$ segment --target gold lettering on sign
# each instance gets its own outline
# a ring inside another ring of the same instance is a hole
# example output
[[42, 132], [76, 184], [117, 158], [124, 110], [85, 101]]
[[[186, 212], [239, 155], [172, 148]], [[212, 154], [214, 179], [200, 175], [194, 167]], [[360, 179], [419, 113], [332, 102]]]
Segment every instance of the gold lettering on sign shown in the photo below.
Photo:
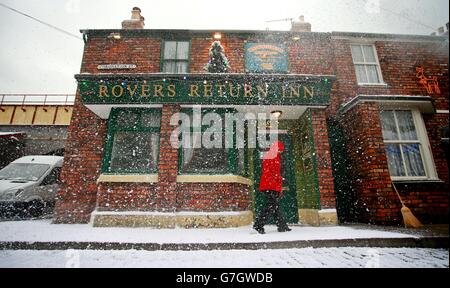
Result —
[[253, 97], [252, 91], [252, 87], [250, 85], [244, 84], [244, 97]]
[[211, 97], [212, 95], [212, 85], [204, 85], [204, 96], [207, 97]]
[[233, 85], [231, 84], [229, 84], [229, 92], [231, 93], [229, 93], [231, 97], [238, 97], [240, 92], [240, 86], [238, 83], [237, 88], [237, 93], [235, 94], [233, 94]]
[[106, 93], [108, 93], [108, 89], [106, 85], [100, 85], [99, 88], [99, 97], [108, 97], [110, 96]]
[[162, 93], [163, 86], [161, 85], [154, 85], [154, 95], [152, 96], [157, 97], [163, 97], [163, 91]]
[[128, 84], [127, 87], [127, 89], [131, 97], [135, 97], [134, 96], [138, 88], [138, 85], [134, 85], [134, 89], [132, 89], [130, 84]]
[[223, 88], [225, 88], [225, 85], [217, 84], [216, 86], [218, 89], [219, 97], [223, 97], [224, 96], [223, 92]]
[[[124, 91], [123, 87], [120, 85], [116, 85], [112, 87], [112, 94], [113, 96], [118, 98], [121, 97]], [[119, 94], [116, 93], [116, 88], [119, 88]]]
[[[107, 85], [104, 83], [98, 83], [97, 98], [112, 98], [129, 97], [134, 100], [137, 97], [147, 97], [162, 98], [167, 97], [171, 98], [180, 97], [198, 97], [198, 99], [205, 97], [219, 97], [223, 100], [227, 97], [231, 97], [237, 100], [242, 97], [243, 99], [257, 97], [269, 97], [273, 94], [288, 101], [310, 101], [315, 97], [316, 91], [320, 92], [323, 90], [317, 90], [314, 83], [273, 83], [269, 84], [263, 83], [254, 84], [231, 82], [232, 81], [223, 83], [185, 84], [190, 86], [188, 87], [181, 85], [165, 83], [144, 84], [139, 82], [121, 83], [112, 83], [112, 85]], [[429, 85], [430, 92], [439, 93], [439, 89], [435, 84], [435, 79], [423, 79], [423, 84]], [[187, 95], [179, 95], [178, 89], [186, 89]], [[273, 88], [268, 86], [273, 84]]]
[[314, 96], [314, 87], [311, 87], [311, 90], [308, 89], [308, 87], [304, 86], [304, 91], [305, 97], [308, 97], [313, 98]]
[[258, 93], [258, 95], [261, 96], [267, 97], [268, 95], [268, 86], [265, 86], [264, 88], [258, 85], [256, 86]]
[[172, 85], [168, 85], [167, 90], [168, 88], [168, 96], [171, 97], [175, 97], [176, 95], [175, 85], [171, 84]]
[[189, 96], [192, 97], [196, 96], [199, 97], [200, 95], [198, 93], [198, 85], [190, 85], [190, 92]]
[[148, 92], [149, 94], [149, 85], [148, 85], [145, 84], [141, 86], [141, 97], [147, 97], [149, 96]]
[[286, 89], [283, 83], [282, 88], [282, 97], [285, 98], [290, 98], [286, 96]]
[[302, 86], [298, 85], [296, 88], [291, 86], [290, 87], [290, 94], [291, 98], [294, 97], [300, 97], [300, 87]]

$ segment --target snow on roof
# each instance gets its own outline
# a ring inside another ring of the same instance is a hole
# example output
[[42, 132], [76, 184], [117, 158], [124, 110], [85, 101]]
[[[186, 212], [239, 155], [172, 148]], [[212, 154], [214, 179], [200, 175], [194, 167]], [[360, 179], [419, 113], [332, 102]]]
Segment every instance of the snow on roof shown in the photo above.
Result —
[[49, 156], [35, 155], [31, 155], [29, 156], [25, 156], [15, 160], [11, 163], [27, 163], [46, 164], [53, 165], [58, 164], [62, 164], [63, 158], [64, 157], [58, 156]]

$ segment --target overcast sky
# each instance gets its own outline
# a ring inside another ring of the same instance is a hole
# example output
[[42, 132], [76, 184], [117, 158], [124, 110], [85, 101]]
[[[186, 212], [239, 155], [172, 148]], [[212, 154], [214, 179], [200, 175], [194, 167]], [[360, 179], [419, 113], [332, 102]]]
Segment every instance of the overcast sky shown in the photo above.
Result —
[[[145, 18], [145, 29], [213, 29], [266, 30], [289, 30], [290, 22], [284, 21], [267, 23], [266, 21], [279, 19], [296, 18], [300, 15], [305, 15], [306, 20], [312, 24], [313, 31], [321, 32], [342, 31], [428, 35], [441, 26], [448, 22], [449, 0], [271, 0], [255, 0], [251, 1], [235, 0], [212, 1], [208, 0], [143, 0], [139, 1], [111, 0], [0, 0], [4, 4], [79, 36], [79, 29], [120, 28], [122, 20], [130, 18], [132, 6], [140, 7]], [[0, 33], [2, 37], [0, 51], [0, 93], [75, 93], [76, 85], [73, 75], [79, 72], [84, 41], [66, 35], [0, 6]]]

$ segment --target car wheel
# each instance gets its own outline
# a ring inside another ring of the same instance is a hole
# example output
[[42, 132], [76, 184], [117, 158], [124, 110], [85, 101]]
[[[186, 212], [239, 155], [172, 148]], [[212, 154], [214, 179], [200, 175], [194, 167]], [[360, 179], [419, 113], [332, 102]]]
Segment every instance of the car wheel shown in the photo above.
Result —
[[35, 200], [30, 202], [27, 211], [30, 216], [35, 217], [41, 216], [43, 213], [45, 205], [42, 201]]

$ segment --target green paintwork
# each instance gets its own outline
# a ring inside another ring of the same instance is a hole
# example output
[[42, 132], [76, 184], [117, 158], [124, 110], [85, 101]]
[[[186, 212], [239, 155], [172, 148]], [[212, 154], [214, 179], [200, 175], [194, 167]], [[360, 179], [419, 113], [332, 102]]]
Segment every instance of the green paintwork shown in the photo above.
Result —
[[[114, 136], [116, 132], [121, 131], [146, 132], [151, 132], [160, 133], [160, 127], [144, 127], [141, 122], [137, 125], [130, 127], [121, 127], [120, 123], [117, 123], [117, 118], [119, 113], [125, 111], [128, 113], [136, 114], [140, 116], [143, 113], [157, 113], [161, 117], [161, 109], [131, 108], [113, 108], [111, 111], [111, 115], [108, 122], [108, 133], [106, 141], [105, 146], [102, 168], [102, 173], [109, 174], [113, 174], [117, 172], [110, 169], [111, 156], [114, 140]], [[129, 173], [136, 174], [142, 174], [157, 173], [157, 165], [155, 165], [155, 169], [151, 171], [139, 171], [131, 169], [124, 171], [120, 171], [119, 175], [120, 174], [125, 174]], [[159, 144], [157, 150], [159, 151]], [[158, 161], [159, 159], [159, 153], [158, 154]]]
[[[83, 104], [161, 104], [168, 103], [209, 105], [213, 104], [228, 105], [328, 105], [330, 97], [332, 82], [327, 78], [311, 79], [307, 78], [289, 79], [284, 81], [279, 78], [271, 79], [267, 77], [259, 78], [243, 79], [234, 77], [227, 80], [220, 79], [200, 80], [192, 80], [180, 78], [175, 78], [148, 80], [79, 80], [79, 88]], [[195, 92], [192, 90], [195, 85]]]
[[314, 137], [311, 118], [311, 111], [308, 109], [302, 116], [301, 118], [295, 121], [296, 123], [295, 127], [292, 131], [293, 135], [293, 153], [295, 161], [296, 180], [298, 205], [299, 209], [320, 209], [320, 198], [315, 148], [314, 141]]
[[352, 171], [351, 169], [352, 165], [348, 157], [347, 146], [345, 142], [344, 131], [340, 124], [336, 121], [331, 119], [328, 122], [329, 139], [333, 172], [336, 195], [336, 204], [339, 220], [341, 223], [348, 222], [353, 222], [357, 219], [356, 214], [357, 213], [356, 194], [353, 183]]

